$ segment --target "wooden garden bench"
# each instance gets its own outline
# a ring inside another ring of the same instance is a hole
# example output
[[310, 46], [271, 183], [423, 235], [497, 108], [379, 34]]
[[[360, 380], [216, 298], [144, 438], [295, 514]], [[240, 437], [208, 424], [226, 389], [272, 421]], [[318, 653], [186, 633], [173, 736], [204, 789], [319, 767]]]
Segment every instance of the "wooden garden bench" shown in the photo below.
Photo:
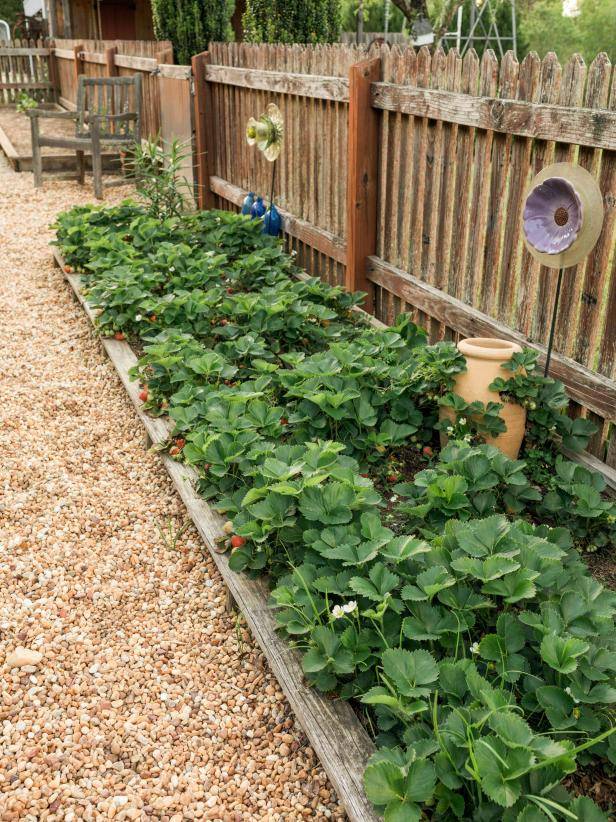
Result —
[[[80, 75], [78, 79], [77, 107], [75, 111], [58, 111], [39, 109], [31, 109], [26, 112], [31, 119], [34, 184], [38, 188], [42, 183], [42, 168], [41, 147], [48, 146], [74, 149], [76, 153], [78, 181], [83, 185], [85, 174], [85, 151], [91, 153], [95, 197], [101, 200], [103, 195], [102, 172], [102, 148], [125, 148], [141, 141], [141, 76], [102, 78]], [[51, 119], [76, 120], [75, 136], [59, 137], [44, 136], [40, 132], [39, 118]]]

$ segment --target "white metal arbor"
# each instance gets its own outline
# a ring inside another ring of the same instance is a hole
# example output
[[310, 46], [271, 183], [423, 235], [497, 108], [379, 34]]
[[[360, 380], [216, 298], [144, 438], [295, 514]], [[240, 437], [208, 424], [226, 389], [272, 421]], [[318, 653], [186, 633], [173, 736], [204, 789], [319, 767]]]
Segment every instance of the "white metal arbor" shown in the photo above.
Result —
[[[517, 57], [516, 0], [470, 0], [469, 9], [469, 27], [467, 32], [462, 29], [465, 4], [461, 4], [457, 13], [457, 25], [454, 31], [447, 32], [443, 39], [447, 46], [456, 46], [461, 55], [465, 54], [468, 49], [480, 44], [485, 48], [491, 48], [501, 57], [510, 49]], [[510, 33], [499, 30], [498, 15], [504, 7], [510, 15]]]

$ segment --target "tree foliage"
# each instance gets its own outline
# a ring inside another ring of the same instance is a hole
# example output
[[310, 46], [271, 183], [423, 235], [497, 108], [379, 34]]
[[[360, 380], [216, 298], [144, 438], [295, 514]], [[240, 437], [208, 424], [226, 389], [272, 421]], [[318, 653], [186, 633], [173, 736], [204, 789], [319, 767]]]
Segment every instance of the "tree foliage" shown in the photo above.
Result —
[[0, 20], [3, 20], [8, 23], [11, 29], [16, 19], [18, 14], [23, 12], [23, 3], [18, 0], [0, 0]]
[[613, 63], [616, 59], [616, 0], [578, 0], [579, 15], [571, 17], [562, 14], [562, 0], [526, 0], [519, 11], [519, 29], [528, 45], [529, 50], [537, 51], [541, 57], [548, 51], [554, 51], [562, 63], [574, 53], [580, 52], [588, 65], [600, 51], [606, 52]]
[[[383, 0], [363, 0], [363, 8], [364, 30], [368, 32], [383, 32], [385, 28], [385, 5]], [[357, 26], [358, 0], [341, 0], [340, 6], [341, 10], [341, 26], [343, 31], [355, 31]], [[390, 8], [388, 26], [389, 32], [400, 32], [409, 28], [406, 19], [400, 10], [392, 4]]]
[[243, 19], [245, 39], [250, 42], [289, 43], [324, 43], [336, 41], [340, 30], [340, 5], [338, 0], [297, 0], [291, 4], [286, 0], [247, 0], [246, 9]]
[[230, 31], [229, 21], [233, 8], [233, 2], [228, 0], [152, 0], [152, 9], [154, 28], [157, 39], [168, 39], [173, 43], [175, 59], [180, 64], [188, 64], [192, 56], [207, 49], [210, 40], [220, 41], [228, 39]]

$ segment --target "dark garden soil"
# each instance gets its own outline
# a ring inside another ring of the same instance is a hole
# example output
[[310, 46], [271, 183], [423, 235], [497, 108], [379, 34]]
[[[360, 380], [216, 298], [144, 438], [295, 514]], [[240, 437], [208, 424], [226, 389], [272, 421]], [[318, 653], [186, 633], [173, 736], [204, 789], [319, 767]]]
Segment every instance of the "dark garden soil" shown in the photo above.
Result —
[[568, 777], [564, 783], [568, 790], [577, 795], [587, 796], [595, 802], [606, 811], [612, 811], [612, 814], [616, 809], [616, 769], [612, 769], [612, 772], [608, 774], [607, 769], [597, 765], [587, 765]]

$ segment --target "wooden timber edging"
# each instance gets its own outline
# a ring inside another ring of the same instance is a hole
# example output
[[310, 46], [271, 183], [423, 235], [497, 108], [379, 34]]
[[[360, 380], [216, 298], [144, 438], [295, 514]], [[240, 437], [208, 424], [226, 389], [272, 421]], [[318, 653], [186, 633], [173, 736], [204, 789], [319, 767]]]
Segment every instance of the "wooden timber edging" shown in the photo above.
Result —
[[469, 127], [504, 132], [523, 137], [568, 143], [612, 150], [616, 150], [616, 112], [586, 108], [575, 108], [518, 100], [476, 96], [437, 89], [426, 89], [381, 82], [374, 82], [371, 89], [372, 104], [375, 108], [439, 120]]
[[8, 135], [0, 125], [0, 148], [3, 152], [12, 168], [16, 171], [20, 171], [20, 156], [13, 145]]
[[[367, 760], [376, 749], [348, 702], [327, 698], [305, 683], [299, 654], [277, 633], [273, 610], [268, 604], [268, 590], [264, 579], [254, 580], [230, 570], [228, 554], [218, 553], [215, 549], [218, 539], [225, 534], [222, 530], [223, 519], [197, 494], [195, 487], [198, 477], [196, 470], [179, 462], [160, 451], [159, 456], [232, 596], [246, 620], [254, 637], [261, 648], [296, 717], [328, 776], [351, 822], [377, 822], [380, 818], [364, 794], [363, 773]], [[112, 338], [101, 338], [102, 344], [117, 372], [153, 445], [159, 445], [169, 440], [173, 426], [165, 417], [154, 418], [145, 413], [139, 397], [139, 384], [129, 378], [129, 370], [136, 365], [137, 359], [129, 344]], [[95, 314], [85, 300], [78, 275], [63, 273], [93, 325]], [[64, 261], [57, 248], [54, 252], [55, 263], [64, 271]]]
[[[368, 279], [457, 331], [466, 336], [497, 336], [537, 350], [541, 361], [545, 359], [545, 347], [536, 343], [480, 311], [375, 256], [368, 257]], [[616, 411], [616, 382], [589, 370], [580, 364], [553, 352], [552, 358], [551, 373], [564, 383], [571, 398], [607, 419], [613, 419]]]

